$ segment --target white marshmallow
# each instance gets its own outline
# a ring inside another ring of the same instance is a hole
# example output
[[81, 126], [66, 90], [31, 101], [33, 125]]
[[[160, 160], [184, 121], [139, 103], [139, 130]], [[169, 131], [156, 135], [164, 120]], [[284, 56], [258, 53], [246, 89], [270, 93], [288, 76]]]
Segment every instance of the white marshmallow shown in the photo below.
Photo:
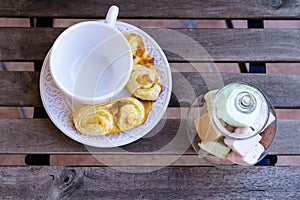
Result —
[[234, 133], [237, 134], [241, 134], [239, 135], [245, 134], [250, 135], [248, 133], [254, 134], [256, 132], [250, 127], [239, 127], [235, 129]]
[[243, 161], [245, 161], [247, 163], [251, 164], [255, 164], [258, 160], [261, 155], [264, 151], [265, 150], [263, 146], [259, 143], [257, 143], [254, 147], [243, 159]]
[[227, 159], [231, 161], [236, 164], [243, 165], [252, 165], [256, 163], [261, 155], [264, 151], [265, 150], [263, 146], [259, 143], [257, 143], [251, 151], [247, 153], [244, 157], [233, 151], [232, 151], [227, 155]]
[[[261, 123], [265, 122], [263, 120], [265, 119], [260, 119], [263, 117], [262, 114], [260, 114], [253, 124], [251, 125], [251, 129], [252, 127], [255, 131], [257, 130], [261, 127]], [[273, 115], [270, 111], [268, 120], [265, 126], [262, 130], [263, 132], [264, 130], [264, 129], [272, 123], [275, 119], [274, 115]]]
[[253, 137], [247, 139], [239, 140], [232, 139], [227, 137], [224, 139], [224, 143], [229, 146], [232, 150], [242, 156], [246, 156], [255, 146], [256, 145], [258, 144], [262, 137], [258, 134]]

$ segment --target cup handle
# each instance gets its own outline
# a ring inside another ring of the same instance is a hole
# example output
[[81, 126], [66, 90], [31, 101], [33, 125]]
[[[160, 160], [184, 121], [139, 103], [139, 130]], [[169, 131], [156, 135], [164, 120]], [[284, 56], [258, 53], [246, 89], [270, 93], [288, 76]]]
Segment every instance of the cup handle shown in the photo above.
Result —
[[116, 6], [114, 5], [110, 7], [108, 11], [105, 19], [105, 23], [113, 27], [114, 27], [118, 16], [119, 10], [120, 9]]

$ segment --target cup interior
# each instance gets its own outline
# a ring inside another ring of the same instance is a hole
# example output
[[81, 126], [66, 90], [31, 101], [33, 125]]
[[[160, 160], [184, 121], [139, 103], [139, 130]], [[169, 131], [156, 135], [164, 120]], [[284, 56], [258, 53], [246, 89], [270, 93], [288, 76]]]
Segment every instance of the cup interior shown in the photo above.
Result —
[[132, 55], [130, 47], [125, 37], [117, 30], [111, 26], [99, 21], [93, 21], [89, 22], [83, 22], [72, 26], [63, 32], [56, 40], [52, 48], [50, 56], [50, 68], [51, 74], [55, 82], [60, 89], [69, 96], [81, 102], [88, 103], [96, 103], [104, 101], [119, 93], [125, 86], [129, 78], [132, 67]]

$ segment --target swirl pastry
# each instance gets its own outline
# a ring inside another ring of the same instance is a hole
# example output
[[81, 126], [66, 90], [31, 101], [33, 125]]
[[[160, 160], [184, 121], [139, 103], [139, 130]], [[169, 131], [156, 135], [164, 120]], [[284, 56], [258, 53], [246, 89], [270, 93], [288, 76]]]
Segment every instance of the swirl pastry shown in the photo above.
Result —
[[143, 100], [156, 101], [161, 91], [161, 85], [159, 82], [159, 76], [158, 72], [154, 66], [149, 64], [150, 65], [143, 65], [137, 64], [133, 66], [133, 68], [132, 72], [126, 86], [129, 91], [136, 97]]
[[124, 35], [128, 41], [132, 50], [133, 55], [134, 63], [133, 69], [129, 80], [127, 85], [128, 90], [136, 97], [142, 100], [152, 101], [156, 101], [160, 93], [162, 88], [159, 79], [159, 74], [157, 70], [154, 66], [154, 58], [147, 54], [146, 48], [141, 36], [131, 32], [123, 32]]
[[147, 55], [146, 48], [141, 36], [131, 32], [123, 32], [123, 34], [127, 40], [130, 46], [132, 51], [134, 64], [141, 63], [139, 62], [143, 63], [148, 62], [146, 63], [153, 62], [153, 58]]
[[152, 104], [148, 102], [141, 102], [135, 98], [129, 97], [125, 97], [117, 99], [110, 102], [105, 103], [96, 105], [91, 105], [85, 106], [76, 111], [73, 116], [73, 122], [75, 126], [79, 133], [86, 135], [92, 135], [96, 136], [100, 135], [111, 134], [127, 130], [140, 125], [145, 122], [151, 109]]
[[113, 103], [112, 108], [112, 113], [115, 120], [116, 124], [121, 131], [133, 128], [134, 127], [142, 124], [146, 119], [145, 107], [144, 106], [140, 101], [134, 98], [128, 97], [127, 98], [123, 98], [118, 100]]

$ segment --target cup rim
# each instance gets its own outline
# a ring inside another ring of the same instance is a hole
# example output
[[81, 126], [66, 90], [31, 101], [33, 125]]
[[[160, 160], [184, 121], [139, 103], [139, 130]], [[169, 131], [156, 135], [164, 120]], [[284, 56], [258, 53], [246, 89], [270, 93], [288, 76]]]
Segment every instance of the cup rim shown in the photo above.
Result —
[[[50, 73], [55, 83], [62, 92], [68, 96], [75, 99], [76, 100], [85, 104], [95, 104], [104, 102], [104, 101], [114, 97], [122, 91], [126, 85], [130, 77], [133, 66], [133, 57], [131, 48], [128, 41], [122, 33], [111, 25], [107, 24], [103, 21], [97, 21], [86, 21], [77, 23], [69, 27], [60, 34], [56, 39], [51, 48], [50, 53], [49, 65]], [[99, 26], [104, 27], [107, 29], [109, 29], [114, 32], [121, 37], [128, 50], [129, 54], [128, 54], [130, 58], [129, 61], [128, 73], [125, 74], [127, 75], [122, 77], [123, 80], [121, 84], [118, 84], [114, 90], [100, 96], [84, 96], [76, 94], [71, 91], [65, 87], [60, 82], [57, 78], [55, 74], [54, 57], [56, 56], [53, 56], [61, 41], [72, 31], [74, 31], [80, 27], [82, 28], [83, 25], [91, 25], [91, 24]]]

